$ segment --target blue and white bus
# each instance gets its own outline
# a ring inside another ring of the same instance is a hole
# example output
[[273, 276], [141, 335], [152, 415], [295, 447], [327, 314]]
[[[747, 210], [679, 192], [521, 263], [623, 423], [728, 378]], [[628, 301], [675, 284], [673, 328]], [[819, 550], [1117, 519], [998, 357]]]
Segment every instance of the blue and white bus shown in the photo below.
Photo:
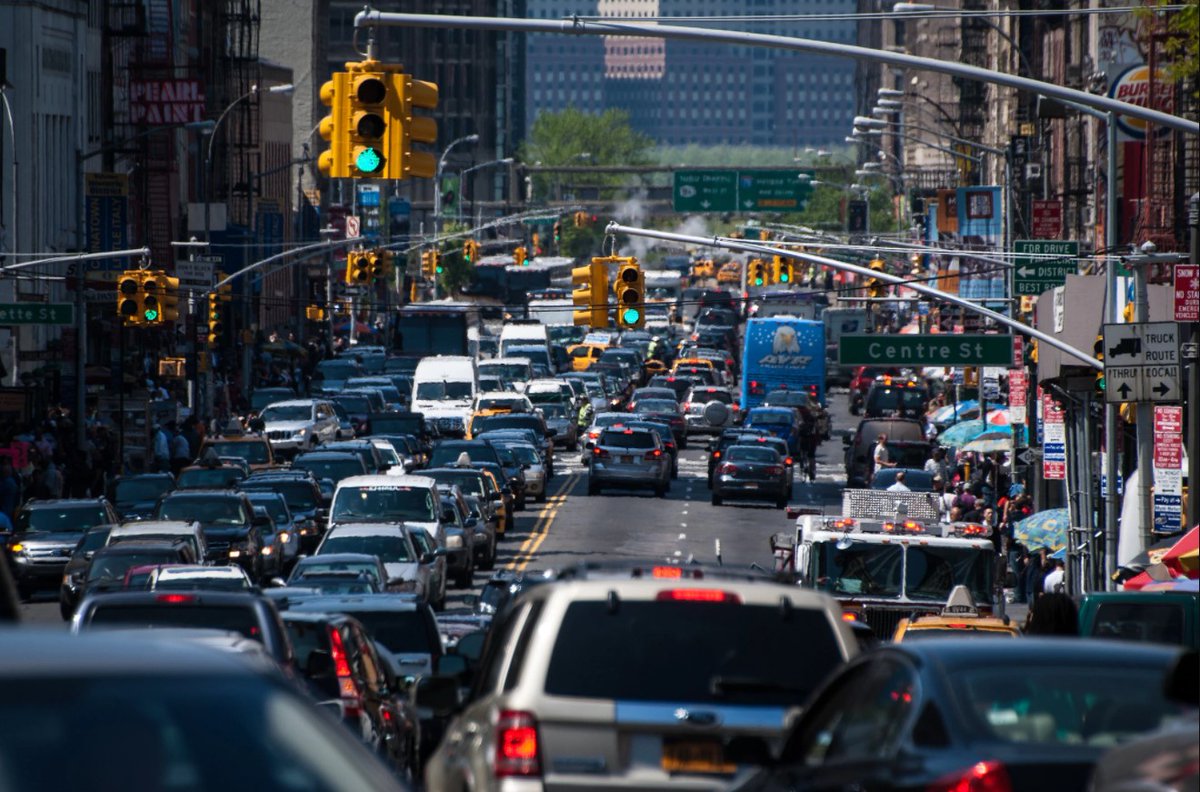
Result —
[[744, 411], [758, 406], [769, 392], [776, 390], [802, 390], [824, 406], [826, 402], [825, 384], [826, 354], [823, 322], [803, 319], [790, 316], [778, 316], [766, 318], [752, 318], [746, 322], [742, 363], [741, 407]]

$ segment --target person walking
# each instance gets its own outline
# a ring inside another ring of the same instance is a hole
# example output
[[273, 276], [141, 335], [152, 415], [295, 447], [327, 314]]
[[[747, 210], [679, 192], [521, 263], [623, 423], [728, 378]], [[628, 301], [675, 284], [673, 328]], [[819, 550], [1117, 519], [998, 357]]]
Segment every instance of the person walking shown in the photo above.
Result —
[[895, 467], [896, 463], [891, 461], [889, 451], [887, 447], [887, 435], [883, 433], [877, 436], [877, 443], [873, 451], [873, 467], [871, 473], [872, 480], [876, 472], [880, 469], [886, 467]]
[[4, 513], [11, 524], [20, 505], [21, 495], [21, 484], [14, 472], [12, 459], [8, 454], [0, 456], [0, 512]]
[[190, 454], [190, 448], [188, 440], [184, 432], [180, 431], [175, 433], [170, 441], [170, 466], [172, 474], [177, 477], [182, 470], [186, 467], [194, 457]]
[[155, 435], [153, 451], [155, 470], [159, 472], [170, 472], [170, 444], [176, 428], [175, 422], [172, 420], [163, 425], [160, 425]]

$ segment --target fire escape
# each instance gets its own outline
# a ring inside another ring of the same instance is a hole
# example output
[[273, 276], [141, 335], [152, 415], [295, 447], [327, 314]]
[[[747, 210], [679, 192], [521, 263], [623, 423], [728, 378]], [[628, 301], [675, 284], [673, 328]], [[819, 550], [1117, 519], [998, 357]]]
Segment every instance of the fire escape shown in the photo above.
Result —
[[[1148, 122], [1145, 137], [1143, 172], [1143, 199], [1136, 237], [1138, 243], [1150, 241], [1162, 252], [1181, 250], [1183, 237], [1176, 234], [1177, 203], [1176, 186], [1176, 166], [1184, 157], [1179, 133], [1155, 129]], [[1163, 17], [1157, 15], [1146, 24], [1145, 35], [1148, 42], [1148, 107], [1168, 113], [1174, 113], [1181, 93], [1174, 82], [1160, 80], [1158, 71], [1162, 66], [1168, 34]], [[1195, 168], [1196, 153], [1193, 145], [1190, 158]]]
[[130, 100], [133, 83], [172, 79], [177, 77], [172, 59], [174, 23], [171, 0], [110, 0], [108, 5], [107, 30], [112, 49], [113, 101], [113, 122], [116, 140], [136, 140], [134, 149], [135, 165], [130, 174], [132, 237], [150, 248], [153, 262], [168, 262], [172, 260], [171, 241], [177, 218], [178, 171], [172, 135], [166, 131], [144, 134], [155, 125], [136, 117]]
[[224, 33], [219, 62], [221, 78], [214, 81], [218, 94], [210, 106], [218, 114], [228, 107], [233, 106], [220, 131], [214, 147], [212, 201], [226, 200], [228, 206], [228, 217], [231, 225], [248, 231], [253, 226], [255, 202], [255, 176], [260, 170], [260, 100], [252, 91], [260, 82], [259, 46], [260, 2], [256, 0], [224, 0], [220, 21]]

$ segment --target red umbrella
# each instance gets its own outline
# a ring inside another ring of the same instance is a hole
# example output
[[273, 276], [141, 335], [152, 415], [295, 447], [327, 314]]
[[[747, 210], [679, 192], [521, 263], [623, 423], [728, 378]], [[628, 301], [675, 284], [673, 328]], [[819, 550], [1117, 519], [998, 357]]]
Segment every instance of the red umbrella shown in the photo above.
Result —
[[1124, 590], [1140, 590], [1153, 583], [1168, 581], [1175, 577], [1174, 573], [1159, 563], [1150, 567], [1124, 582], [1123, 587]]
[[1161, 561], [1174, 573], [1192, 578], [1200, 577], [1200, 569], [1197, 565], [1198, 550], [1200, 552], [1200, 525], [1196, 525], [1165, 553]]

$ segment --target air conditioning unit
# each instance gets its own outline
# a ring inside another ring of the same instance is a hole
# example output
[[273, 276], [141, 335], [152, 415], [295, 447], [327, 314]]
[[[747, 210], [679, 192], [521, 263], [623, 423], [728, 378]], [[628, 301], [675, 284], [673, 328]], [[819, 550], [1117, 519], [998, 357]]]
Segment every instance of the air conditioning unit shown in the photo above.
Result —
[[1042, 163], [1029, 163], [1025, 165], [1024, 177], [1026, 181], [1034, 181], [1042, 179]]

